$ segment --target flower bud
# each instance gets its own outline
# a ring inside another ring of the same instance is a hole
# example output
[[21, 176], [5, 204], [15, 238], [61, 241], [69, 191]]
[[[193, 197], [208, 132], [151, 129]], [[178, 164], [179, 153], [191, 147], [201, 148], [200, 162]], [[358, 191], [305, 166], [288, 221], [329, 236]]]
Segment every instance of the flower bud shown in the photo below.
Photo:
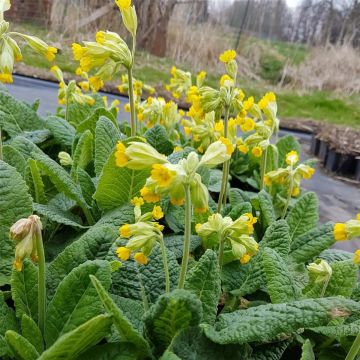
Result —
[[236, 79], [238, 68], [238, 66], [236, 60], [232, 60], [228, 62], [227, 62], [225, 66], [228, 73], [231, 77], [231, 78]]
[[212, 143], [207, 149], [204, 155], [203, 155], [199, 164], [199, 166], [205, 166], [210, 168], [221, 164], [226, 161], [230, 159], [231, 155], [228, 154], [227, 149], [228, 151], [227, 146], [220, 141], [215, 141], [217, 142]]
[[15, 257], [14, 266], [17, 271], [21, 271], [23, 262], [25, 258], [37, 259], [37, 245], [36, 243], [37, 239], [42, 242], [41, 235], [42, 225], [40, 219], [37, 215], [32, 215], [27, 218], [18, 220], [10, 229], [10, 236], [14, 241], [18, 241], [15, 249]]
[[332, 270], [331, 266], [324, 260], [320, 259], [306, 266], [309, 272], [309, 273], [315, 276], [315, 282], [318, 283], [324, 282], [330, 278], [332, 274]]
[[[1, 21], [1, 18], [0, 20], [0, 36], [1, 36], [6, 32], [7, 32], [9, 27], [9, 23], [5, 21]], [[1, 4], [0, 6], [0, 14], [1, 12]]]
[[71, 157], [69, 153], [61, 151], [63, 152], [59, 152], [58, 157], [61, 165], [64, 166], [72, 166], [73, 162], [72, 158]]
[[137, 17], [136, 11], [134, 5], [129, 8], [121, 11], [122, 18], [124, 25], [134, 38], [136, 37], [137, 27], [138, 26]]

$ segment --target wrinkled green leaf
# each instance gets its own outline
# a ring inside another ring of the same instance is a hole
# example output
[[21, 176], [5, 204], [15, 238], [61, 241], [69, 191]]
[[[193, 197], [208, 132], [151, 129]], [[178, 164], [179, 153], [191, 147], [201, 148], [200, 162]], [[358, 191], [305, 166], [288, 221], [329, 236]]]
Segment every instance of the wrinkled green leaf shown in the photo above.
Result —
[[290, 236], [292, 241], [293, 241], [306, 232], [316, 227], [318, 220], [318, 200], [316, 194], [312, 192], [309, 192], [304, 195], [296, 202], [294, 206], [288, 214], [286, 220], [290, 228]]
[[315, 357], [310, 340], [308, 338], [303, 345], [302, 347], [302, 351], [301, 358], [300, 360], [315, 360]]
[[11, 350], [15, 355], [16, 359], [23, 360], [34, 360], [38, 359], [39, 355], [34, 346], [25, 338], [23, 336], [12, 330], [8, 330], [5, 335], [6, 341]]
[[[174, 253], [175, 257], [178, 259], [182, 257], [183, 253], [184, 235], [167, 235], [165, 236], [164, 237], [164, 241], [166, 246], [170, 251]], [[190, 246], [190, 252], [192, 252], [196, 249], [201, 245], [201, 240], [199, 236], [197, 236], [193, 235], [192, 237], [191, 235]]]
[[56, 143], [62, 146], [67, 150], [70, 150], [75, 137], [75, 128], [64, 119], [59, 117], [54, 116], [50, 116], [46, 119], [45, 126], [48, 130], [49, 129]]
[[166, 155], [170, 155], [173, 151], [174, 146], [170, 140], [167, 132], [164, 127], [158, 124], [157, 124], [145, 132], [144, 136], [150, 145], [151, 145], [159, 152]]
[[15, 222], [21, 218], [27, 217], [32, 214], [32, 200], [28, 192], [28, 188], [21, 176], [13, 167], [0, 160], [0, 261], [1, 265], [0, 270], [0, 286], [9, 282], [14, 258], [14, 242], [9, 239], [9, 234], [10, 228]]
[[262, 226], [264, 230], [276, 220], [276, 218], [275, 211], [273, 206], [271, 197], [266, 191], [262, 190], [263, 191], [260, 191], [258, 195], [260, 210], [260, 219]]
[[208, 249], [195, 266], [188, 272], [184, 288], [195, 294], [202, 302], [203, 314], [203, 322], [212, 324], [215, 320], [217, 312], [217, 309], [221, 291], [220, 276], [220, 271], [217, 260], [217, 257], [214, 251]]
[[26, 165], [27, 165], [25, 160], [23, 156], [17, 149], [10, 145], [4, 145], [3, 148], [3, 158], [5, 162], [12, 166], [23, 176], [24, 176], [25, 172]]
[[34, 320], [30, 317], [25, 314], [24, 314], [21, 319], [21, 325], [22, 333], [23, 337], [27, 339], [34, 347], [39, 354], [43, 351], [43, 341], [41, 332]]
[[45, 328], [45, 338], [47, 346], [52, 345], [61, 336], [79, 326], [93, 317], [103, 312], [102, 305], [92, 284], [89, 275], [95, 275], [104, 285], [107, 289], [110, 287], [111, 279], [110, 265], [107, 261], [99, 260], [85, 262], [74, 269], [61, 281], [53, 298], [49, 303], [47, 308]]

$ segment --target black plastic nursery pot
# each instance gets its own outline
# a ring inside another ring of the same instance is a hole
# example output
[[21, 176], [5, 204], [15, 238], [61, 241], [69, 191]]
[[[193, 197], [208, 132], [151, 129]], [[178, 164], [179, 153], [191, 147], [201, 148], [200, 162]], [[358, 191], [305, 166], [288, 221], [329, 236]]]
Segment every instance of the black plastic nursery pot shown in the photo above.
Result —
[[356, 161], [355, 157], [352, 155], [341, 154], [337, 152], [334, 150], [329, 150], [326, 162], [325, 167], [329, 171], [338, 173], [342, 175], [355, 176]]
[[313, 134], [311, 139], [311, 143], [310, 150], [311, 154], [315, 155], [316, 157], [319, 153], [320, 147], [320, 139], [316, 138], [317, 137]]
[[329, 150], [329, 148], [328, 144], [324, 141], [321, 140], [320, 142], [319, 151], [319, 158], [321, 162], [325, 164], [326, 162]]
[[355, 180], [360, 181], [360, 156], [359, 156], [355, 158], [356, 165], [355, 166]]

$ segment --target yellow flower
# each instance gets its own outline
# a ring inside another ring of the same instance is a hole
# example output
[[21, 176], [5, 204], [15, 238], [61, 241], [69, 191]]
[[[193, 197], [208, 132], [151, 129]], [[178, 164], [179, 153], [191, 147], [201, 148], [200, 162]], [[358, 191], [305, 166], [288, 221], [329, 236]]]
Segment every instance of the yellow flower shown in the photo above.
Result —
[[121, 142], [118, 142], [116, 146], [116, 150], [115, 154], [116, 160], [116, 165], [120, 167], [124, 167], [128, 163], [129, 159], [125, 153], [126, 149], [125, 145]]
[[131, 252], [131, 250], [125, 247], [118, 247], [116, 251], [116, 253], [119, 259], [123, 261], [127, 261], [129, 259]]
[[171, 204], [177, 206], [182, 206], [184, 204], [185, 200], [184, 198], [181, 199], [171, 198], [170, 201]]
[[354, 254], [354, 258], [353, 260], [356, 265], [359, 265], [360, 263], [360, 249], [359, 249], [357, 250], [356, 250]]
[[152, 167], [151, 176], [152, 180], [153, 180], [158, 183], [159, 187], [168, 187], [172, 182], [177, 172], [167, 169], [164, 165], [160, 164], [154, 164]]
[[191, 128], [190, 127], [186, 127], [185, 125], [184, 130], [186, 136], [190, 136], [191, 132]]
[[360, 214], [359, 212], [356, 216], [356, 220], [359, 220], [360, 222]]
[[177, 68], [174, 66], [173, 65], [170, 72], [173, 77], [176, 77]]
[[348, 238], [347, 232], [346, 229], [346, 224], [342, 223], [337, 223], [334, 225], [333, 234], [336, 241], [340, 241], [347, 240]]
[[119, 230], [119, 233], [121, 237], [125, 238], [129, 238], [131, 236], [131, 232], [130, 225], [128, 224], [124, 224], [126, 225], [121, 226]]
[[135, 197], [131, 200], [131, 204], [134, 206], [140, 206], [144, 205], [144, 201], [142, 197]]
[[246, 216], [248, 219], [246, 222], [246, 223], [248, 227], [249, 234], [252, 234], [254, 232], [254, 228], [253, 226], [256, 222], [257, 224], [257, 218], [255, 217], [250, 213], [246, 213], [242, 216]]
[[297, 152], [298, 151], [292, 151], [286, 154], [286, 159], [285, 159], [287, 164], [290, 165], [295, 165], [299, 160], [299, 156]]
[[306, 180], [311, 178], [315, 172], [315, 169], [314, 169], [310, 167], [306, 170], [308, 171], [304, 171], [302, 174], [304, 179], [306, 179]]
[[96, 76], [94, 76], [89, 78], [89, 82], [93, 90], [93, 91], [97, 92], [98, 91], [104, 86], [104, 82], [103, 81], [100, 77]]
[[92, 67], [92, 61], [91, 57], [87, 56], [83, 56], [80, 60], [80, 66], [83, 71], [86, 72], [90, 71]]
[[128, 103], [124, 105], [124, 108], [125, 112], [130, 112], [131, 109], [130, 104], [131, 103]]
[[143, 198], [146, 202], [150, 202], [151, 203], [160, 201], [160, 196], [152, 192], [149, 188], [145, 186], [140, 191], [140, 193]]
[[203, 224], [199, 223], [195, 225], [195, 231], [198, 233], [199, 230], [202, 225]]
[[254, 130], [255, 126], [255, 121], [253, 119], [249, 118], [245, 118], [243, 122], [240, 126], [240, 127], [243, 132], [248, 132]]
[[161, 225], [157, 223], [154, 223], [155, 228], [159, 230], [159, 231], [163, 231], [164, 229], [164, 225]]
[[237, 55], [236, 51], [234, 50], [226, 50], [225, 52], [221, 54], [219, 58], [221, 62], [226, 63], [230, 62], [230, 61], [235, 59]]
[[13, 83], [13, 81], [12, 74], [6, 73], [0, 73], [0, 82], [5, 83]]
[[225, 82], [228, 81], [233, 81], [233, 80], [228, 74], [224, 74], [220, 79], [220, 84], [221, 86], [225, 86]]
[[208, 210], [208, 208], [194, 208], [194, 212], [199, 214], [203, 214], [207, 212]]
[[263, 152], [261, 147], [257, 146], [255, 146], [252, 150], [252, 154], [256, 157], [261, 157]]
[[264, 182], [266, 186], [270, 186], [272, 185], [272, 181], [270, 177], [267, 175], [265, 175], [264, 178]]
[[222, 137], [221, 136], [219, 140], [225, 145], [227, 150], [226, 151], [228, 155], [232, 155], [233, 151], [234, 151], [234, 147], [229, 140], [229, 139]]
[[164, 217], [164, 214], [161, 207], [159, 206], [154, 206], [152, 213], [154, 219], [157, 220], [158, 220]]
[[245, 254], [240, 260], [241, 265], [242, 264], [246, 264], [250, 261], [251, 257], [249, 254]]
[[249, 150], [248, 146], [244, 144], [239, 144], [237, 147], [240, 152], [244, 154], [247, 154]]
[[55, 55], [58, 51], [58, 49], [54, 47], [51, 47], [51, 46], [46, 49], [48, 50], [46, 50], [44, 55], [47, 60], [51, 62], [52, 61], [55, 59]]
[[14, 260], [13, 265], [14, 269], [19, 272], [22, 271], [22, 265], [23, 265], [22, 261], [16, 260]]
[[139, 252], [134, 255], [134, 259], [138, 264], [145, 265], [148, 263], [148, 259], [143, 253]]
[[291, 196], [293, 197], [297, 197], [300, 193], [300, 188], [297, 186], [295, 186], [292, 191]]
[[78, 84], [80, 87], [84, 92], [88, 92], [89, 90], [89, 82], [87, 81], [81, 81], [83, 82], [79, 82]]
[[85, 50], [81, 45], [77, 43], [73, 43], [72, 46], [73, 55], [75, 60], [79, 61], [84, 55]]
[[98, 44], [103, 44], [105, 41], [105, 33], [102, 31], [98, 31], [96, 34], [96, 42], [100, 43]]
[[175, 152], [179, 152], [183, 150], [184, 149], [180, 146], [175, 146], [174, 151], [173, 149], [174, 154]]
[[243, 107], [245, 111], [247, 111], [251, 109], [253, 107], [254, 103], [254, 99], [253, 97], [249, 97], [246, 101], [243, 102]]
[[123, 11], [124, 10], [126, 10], [130, 8], [131, 6], [131, 0], [115, 0], [116, 4], [119, 8], [119, 9]]
[[219, 120], [221, 121], [216, 122], [214, 126], [215, 131], [222, 133], [224, 130], [224, 125], [223, 121]]

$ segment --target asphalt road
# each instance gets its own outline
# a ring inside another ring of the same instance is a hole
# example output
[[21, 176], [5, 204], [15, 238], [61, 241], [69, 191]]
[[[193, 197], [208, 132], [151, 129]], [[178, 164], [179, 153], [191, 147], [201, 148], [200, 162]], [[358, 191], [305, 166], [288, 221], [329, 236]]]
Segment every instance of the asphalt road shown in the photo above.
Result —
[[[360, 212], [360, 187], [340, 180], [325, 173], [320, 165], [311, 180], [304, 180], [302, 184], [307, 190], [314, 191], [318, 194], [320, 202], [320, 222], [324, 223], [328, 221], [341, 222], [348, 220], [355, 217], [356, 213]], [[14, 76], [14, 83], [8, 86], [9, 92], [16, 97], [29, 103], [33, 103], [36, 99], [40, 100], [39, 114], [43, 116], [49, 113], [54, 112], [57, 107], [57, 96], [58, 84], [50, 82], [18, 76]], [[298, 138], [302, 145], [304, 158], [309, 158], [309, 151], [310, 135], [298, 133], [291, 133]], [[117, 99], [121, 102], [119, 117], [121, 119], [128, 119], [128, 114], [123, 112], [123, 105], [128, 101], [125, 97], [110, 95], [106, 94], [110, 101]], [[352, 241], [350, 242], [343, 242], [334, 246], [351, 251], [360, 248], [360, 241]], [[282, 135], [289, 133], [289, 131], [281, 131]]]

